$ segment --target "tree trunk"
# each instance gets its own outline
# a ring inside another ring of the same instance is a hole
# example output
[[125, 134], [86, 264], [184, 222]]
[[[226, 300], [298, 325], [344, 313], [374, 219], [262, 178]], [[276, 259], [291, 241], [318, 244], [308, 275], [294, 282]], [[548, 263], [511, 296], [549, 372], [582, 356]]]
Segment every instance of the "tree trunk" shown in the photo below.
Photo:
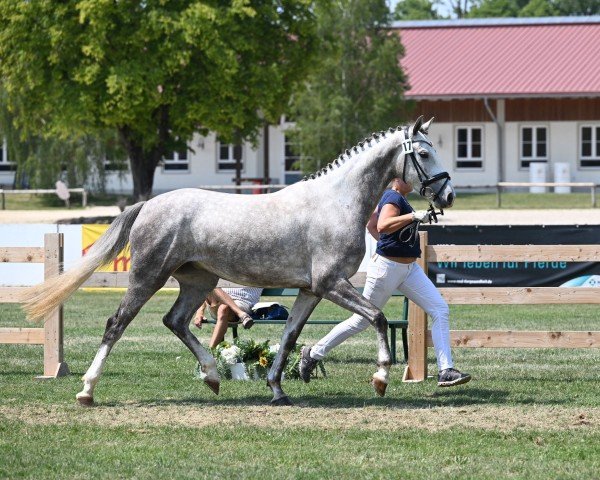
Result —
[[120, 137], [129, 157], [133, 183], [133, 198], [135, 202], [143, 201], [151, 199], [152, 193], [155, 169], [165, 154], [165, 150], [169, 136], [169, 109], [168, 105], [162, 105], [154, 111], [153, 116], [157, 127], [158, 135], [156, 144], [148, 150], [144, 150], [142, 140], [134, 132], [130, 127], [124, 126], [119, 128]]
[[158, 164], [152, 157], [155, 157], [154, 152], [148, 152], [146, 155], [142, 154], [137, 158], [131, 155], [129, 156], [131, 168], [133, 184], [133, 197], [135, 202], [144, 201], [150, 199], [152, 195], [152, 193], [155, 169]]
[[146, 152], [139, 142], [134, 139], [129, 129], [124, 127], [119, 130], [120, 136], [129, 158], [133, 184], [133, 198], [134, 202], [144, 201], [150, 199], [152, 195], [154, 176], [155, 170], [162, 156], [162, 151], [158, 146]]

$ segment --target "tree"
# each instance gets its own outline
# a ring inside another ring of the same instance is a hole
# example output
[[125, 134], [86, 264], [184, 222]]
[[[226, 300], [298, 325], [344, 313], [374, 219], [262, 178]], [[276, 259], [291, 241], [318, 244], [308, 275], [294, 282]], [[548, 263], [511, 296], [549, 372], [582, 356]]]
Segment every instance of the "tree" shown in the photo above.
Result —
[[517, 17], [521, 8], [518, 4], [518, 0], [483, 0], [472, 7], [467, 16], [473, 18], [489, 18], [512, 17]]
[[600, 15], [600, 0], [555, 0], [550, 3], [554, 4], [559, 15], [581, 15], [585, 16], [592, 15]]
[[523, 17], [535, 17], [554, 16], [559, 15], [558, 11], [554, 3], [547, 0], [531, 0], [518, 12], [518, 16]]
[[337, 0], [321, 2], [316, 10], [319, 34], [322, 46], [320, 61], [309, 77], [303, 90], [294, 97], [292, 108], [296, 126], [293, 134], [300, 149], [302, 167], [303, 171], [313, 171], [331, 161], [341, 152], [374, 131], [398, 125], [406, 116], [404, 92], [407, 88], [406, 79], [400, 65], [403, 49], [398, 36], [386, 29], [391, 16], [384, 0]]
[[17, 114], [15, 124], [26, 133], [65, 138], [90, 134], [108, 129], [115, 130], [129, 157], [136, 199], [146, 199], [151, 195], [155, 168], [167, 153], [182, 148], [195, 131], [215, 131], [222, 139], [231, 141], [254, 140], [263, 122], [276, 120], [286, 107], [292, 91], [301, 80], [317, 46], [311, 0], [210, 0], [206, 1], [174, 0], [117, 1], [97, 0], [36, 1], [4, 0], [0, 7], [0, 77], [7, 91], [9, 107]]
[[435, 7], [438, 2], [435, 0], [401, 0], [396, 5], [394, 12], [394, 18], [397, 20], [432, 20], [441, 18]]
[[0, 90], [0, 137], [6, 140], [9, 160], [17, 165], [13, 185], [19, 188], [54, 188], [56, 179], [60, 178], [72, 186], [87, 185], [98, 191], [104, 191], [105, 181], [104, 161], [109, 158], [116, 166], [125, 167], [126, 155], [119, 146], [115, 131], [98, 132], [94, 135], [84, 135], [61, 138], [55, 136], [43, 137], [39, 135], [28, 134], [15, 126], [15, 117], [19, 116], [18, 112], [11, 112], [7, 107], [7, 93]]
[[478, 17], [482, 18], [497, 17], [530, 17], [553, 16], [596, 15], [600, 13], [600, 0], [478, 0], [468, 12], [468, 17]]

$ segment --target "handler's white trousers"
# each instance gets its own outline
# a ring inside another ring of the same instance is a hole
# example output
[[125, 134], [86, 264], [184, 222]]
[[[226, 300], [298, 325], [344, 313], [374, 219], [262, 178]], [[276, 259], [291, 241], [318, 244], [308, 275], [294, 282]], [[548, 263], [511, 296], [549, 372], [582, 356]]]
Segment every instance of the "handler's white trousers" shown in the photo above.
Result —
[[[418, 264], [414, 263], [406, 264], [398, 263], [377, 254], [371, 258], [367, 271], [367, 276], [363, 296], [381, 310], [396, 289], [420, 307], [430, 316], [432, 337], [439, 371], [453, 367], [450, 345], [449, 319], [449, 309], [446, 302]], [[368, 320], [355, 313], [349, 318], [336, 326], [311, 349], [311, 357], [318, 360], [324, 358], [331, 349], [337, 346], [350, 337], [366, 329], [370, 324]]]

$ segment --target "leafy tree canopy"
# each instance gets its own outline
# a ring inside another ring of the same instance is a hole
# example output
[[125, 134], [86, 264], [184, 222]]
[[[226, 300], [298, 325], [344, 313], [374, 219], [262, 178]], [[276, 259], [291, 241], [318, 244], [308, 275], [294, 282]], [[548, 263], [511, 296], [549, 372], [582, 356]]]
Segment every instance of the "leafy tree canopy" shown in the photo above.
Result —
[[0, 73], [11, 111], [17, 112], [15, 123], [26, 132], [63, 137], [115, 129], [130, 159], [136, 199], [150, 197], [155, 167], [166, 153], [182, 147], [195, 131], [213, 130], [226, 140], [253, 139], [264, 121], [275, 120], [284, 110], [294, 88], [301, 79], [316, 47], [312, 0], [154, 0], [136, 1], [91, 0], [39, 1], [5, 0], [0, 7]]
[[437, 11], [435, 7], [438, 1], [426, 0], [401, 0], [396, 5], [394, 12], [394, 18], [398, 20], [427, 20], [440, 19], [441, 15]]
[[552, 16], [569, 16], [596, 15], [600, 13], [600, 0], [480, 0], [474, 4], [473, 8], [468, 12], [468, 17], [529, 17]]
[[439, 12], [449, 12], [452, 17], [461, 18], [469, 17], [474, 18], [527, 17], [555, 16], [600, 15], [600, 0], [402, 0], [397, 3], [395, 10], [395, 18], [399, 20], [412, 20], [444, 18]]
[[407, 87], [405, 76], [400, 66], [403, 49], [398, 36], [389, 32], [390, 13], [384, 0], [339, 0], [321, 2], [316, 10], [322, 47], [319, 64], [309, 77], [303, 91], [295, 96], [292, 109], [296, 122], [295, 137], [302, 153], [302, 169], [306, 172], [313, 171], [329, 162], [345, 149], [355, 144], [371, 132], [398, 125], [405, 118], [405, 103], [403, 94]]

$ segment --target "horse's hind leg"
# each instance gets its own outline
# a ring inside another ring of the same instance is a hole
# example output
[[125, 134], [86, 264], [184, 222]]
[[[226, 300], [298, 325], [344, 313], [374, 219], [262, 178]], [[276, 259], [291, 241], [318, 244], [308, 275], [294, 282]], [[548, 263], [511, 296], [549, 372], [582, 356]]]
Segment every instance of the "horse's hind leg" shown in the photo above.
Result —
[[207, 294], [211, 292], [217, 284], [218, 277], [208, 272], [196, 269], [190, 265], [185, 265], [173, 274], [180, 284], [180, 293], [175, 303], [163, 319], [163, 323], [181, 340], [196, 357], [201, 366], [201, 370], [205, 374], [204, 381], [215, 394], [219, 394], [220, 379], [216, 369], [216, 363], [213, 356], [201, 345], [196, 336], [192, 334], [189, 328], [189, 324], [194, 314], [206, 298]]
[[[127, 326], [135, 317], [144, 304], [163, 286], [168, 277], [156, 280], [151, 284], [139, 279], [141, 274], [130, 273], [130, 285], [115, 314], [108, 319], [102, 341], [99, 349], [91, 365], [83, 377], [84, 385], [83, 390], [76, 395], [76, 397], [80, 404], [87, 406], [94, 405], [93, 392], [95, 387], [102, 372], [106, 359], [115, 343], [119, 340]], [[142, 274], [141, 278], [146, 279]]]

